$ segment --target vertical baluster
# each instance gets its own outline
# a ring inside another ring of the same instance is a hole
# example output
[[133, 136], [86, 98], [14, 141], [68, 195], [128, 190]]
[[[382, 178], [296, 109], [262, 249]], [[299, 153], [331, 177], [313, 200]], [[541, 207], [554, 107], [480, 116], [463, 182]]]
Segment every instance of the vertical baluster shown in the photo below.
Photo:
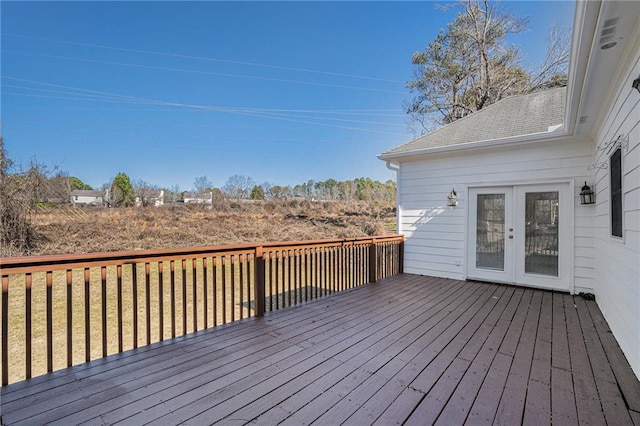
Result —
[[[32, 376], [32, 274], [28, 272], [25, 276], [25, 354], [25, 378], [29, 380]], [[7, 352], [3, 350], [3, 359], [8, 356]], [[3, 312], [4, 314], [4, 307]]]
[[327, 296], [327, 251], [326, 247], [322, 247], [320, 250], [321, 277], [321, 284], [322, 296]]
[[85, 336], [85, 362], [89, 362], [91, 359], [91, 344], [90, 329], [91, 331], [90, 322], [90, 268], [86, 267], [88, 268], [84, 268], [84, 314]]
[[171, 325], [171, 337], [175, 339], [176, 333], [176, 317], [175, 312], [176, 308], [175, 285], [175, 261], [171, 259], [170, 264], [170, 303]]
[[[158, 265], [158, 290], [159, 298], [158, 307], [159, 313], [158, 317], [159, 325], [159, 341], [164, 341], [164, 308], [163, 279], [163, 262], [159, 260]], [[170, 267], [173, 271], [173, 261], [171, 261]], [[172, 326], [172, 333], [176, 327]], [[171, 285], [173, 288], [173, 279]], [[172, 317], [173, 315], [173, 308], [172, 310]]]
[[325, 295], [331, 294], [331, 252], [332, 248], [330, 246], [325, 248], [325, 260], [324, 258], [325, 266]]
[[353, 245], [349, 245], [348, 247], [347, 245], [346, 262], [346, 271], [347, 277], [346, 282], [347, 288], [352, 288], [353, 286]]
[[292, 302], [292, 284], [293, 266], [293, 261], [292, 259], [293, 255], [293, 251], [289, 250], [287, 251], [288, 271], [288, 278], [288, 306], [291, 306]]
[[181, 263], [182, 289], [182, 335], [187, 334], [187, 295], [186, 272], [186, 259], [182, 259]]
[[340, 248], [337, 246], [332, 248], [332, 292], [336, 292], [338, 290], [339, 278], [339, 252]]
[[218, 296], [217, 273], [217, 258], [212, 256], [212, 294], [213, 316], [213, 327], [217, 326], [217, 303]]
[[[273, 267], [274, 263], [273, 259], [274, 259], [272, 252], [268, 252], [267, 256], [269, 268], [268, 285], [269, 292], [268, 305], [268, 310], [271, 311], [273, 310], [273, 305], [274, 301], [273, 296], [273, 284], [275, 273]], [[256, 263], [257, 261], [257, 255], [256, 257]], [[265, 310], [267, 309], [265, 305]], [[255, 268], [255, 263], [254, 266]]]
[[2, 279], [2, 375], [2, 386], [6, 386], [8, 383], [8, 312], [9, 283], [9, 276], [3, 274]]
[[280, 293], [279, 289], [280, 285], [279, 286], [280, 276], [280, 259], [279, 252], [278, 251], [274, 253], [275, 263], [275, 298], [276, 310], [280, 309]]
[[117, 265], [116, 269], [117, 277], [117, 321], [118, 343], [118, 353], [123, 352], [123, 325], [122, 292], [122, 265]]
[[359, 286], [361, 284], [360, 281], [360, 272], [361, 268], [360, 255], [360, 251], [361, 247], [360, 244], [358, 244], [354, 246], [354, 254], [355, 258], [354, 263], [354, 268], [355, 286]]
[[244, 318], [243, 306], [244, 300], [244, 293], [243, 289], [244, 285], [243, 278], [243, 268], [244, 264], [243, 255], [239, 253], [238, 257], [239, 263], [238, 267], [239, 269], [239, 304], [240, 308], [239, 311], [240, 315], [240, 319]]
[[[255, 269], [257, 261], [257, 257], [255, 253], [246, 254], [245, 261], [245, 266], [246, 270], [245, 274], [247, 285], [247, 294], [246, 298], [247, 304], [247, 317], [251, 317], [251, 301], [254, 300], [254, 317], [256, 312], [257, 306], [258, 289], [252, 281], [255, 277], [255, 270], [254, 271], [254, 275], [252, 278], [252, 273], [251, 266], [253, 262], [253, 268]], [[262, 286], [261, 292], [262, 296], [262, 312], [264, 315], [265, 309], [266, 284], [267, 278], [265, 268], [264, 253], [261, 254], [261, 276], [259, 284]]]
[[314, 248], [315, 264], [315, 278], [314, 283], [316, 298], [320, 298], [321, 278], [321, 253], [320, 248]]
[[344, 286], [343, 290], [349, 289], [351, 285], [351, 267], [350, 263], [351, 255], [351, 245], [347, 245], [343, 247], [345, 251], [344, 256]]
[[292, 279], [293, 283], [293, 304], [295, 305], [299, 303], [299, 292], [300, 288], [299, 273], [299, 261], [300, 257], [299, 250], [294, 249], [292, 252], [293, 256], [293, 275]]
[[313, 248], [306, 248], [305, 251], [305, 260], [306, 268], [305, 266], [306, 278], [306, 296], [309, 300], [313, 300], [313, 274], [314, 270], [313, 255]]
[[305, 250], [305, 270], [304, 268], [305, 276], [305, 301], [309, 301], [309, 292], [312, 290], [310, 282], [311, 282], [311, 272], [310, 249], [308, 248], [306, 249]]
[[[198, 331], [198, 325], [197, 316], [198, 312], [197, 303], [197, 263], [196, 258], [191, 258], [192, 268], [192, 285], [193, 313], [192, 315], [193, 319], [193, 332]], [[185, 333], [186, 335], [186, 330]]]
[[101, 313], [102, 335], [102, 357], [107, 357], [107, 270], [106, 266], [101, 266]]
[[230, 280], [231, 304], [230, 302], [231, 318], [231, 322], [235, 322], [235, 273], [236, 263], [235, 256], [231, 254], [230, 259], [230, 265], [231, 269], [230, 274], [231, 275]]
[[303, 300], [304, 281], [303, 280], [303, 268], [304, 250], [300, 248], [297, 252], [296, 260], [297, 264], [297, 283], [298, 281], [296, 293], [298, 297], [297, 303], [301, 303]]
[[150, 263], [146, 261], [145, 266], [145, 286], [146, 320], [146, 333], [147, 345], [151, 345], [151, 308], [150, 285]]
[[133, 347], [134, 349], [138, 347], [138, 328], [139, 324], [138, 311], [138, 297], [137, 274], [137, 264], [133, 263], [131, 268], [132, 280], [132, 293], [133, 327]]
[[222, 289], [221, 295], [222, 301], [221, 299], [222, 315], [222, 324], [225, 324], [227, 322], [226, 309], [226, 267], [225, 262], [226, 256], [223, 255], [221, 258], [221, 291]]
[[209, 328], [208, 317], [208, 261], [206, 257], [202, 259], [203, 273], [203, 303], [204, 319], [203, 317], [204, 323], [204, 329]]
[[334, 248], [333, 256], [334, 256], [333, 262], [334, 264], [334, 268], [333, 272], [334, 276], [333, 284], [334, 288], [333, 287], [334, 292], [338, 292], [340, 289], [340, 276], [341, 270], [340, 266], [341, 260], [341, 248], [342, 247], [338, 246]]
[[53, 306], [52, 295], [53, 273], [52, 271], [46, 271], [46, 296], [47, 336], [47, 372], [53, 372]]
[[341, 291], [347, 290], [348, 286], [348, 262], [349, 246], [343, 244], [342, 249], [342, 254], [341, 258], [342, 266], [341, 265], [342, 273], [342, 284]]
[[66, 270], [66, 280], [67, 284], [66, 293], [67, 329], [67, 367], [71, 367], [73, 364], [73, 326], [72, 303], [72, 288], [73, 278], [71, 270]]
[[[245, 255], [245, 261], [247, 289], [247, 317], [251, 317], [251, 301], [253, 296], [254, 300], [254, 316], [263, 316], [265, 311], [265, 305], [266, 279], [264, 256], [261, 248], [260, 253], [260, 271], [255, 270], [258, 262], [257, 250], [255, 254], [249, 254]], [[253, 259], [254, 274], [260, 273], [258, 276], [254, 275], [253, 278], [254, 282], [252, 287], [251, 266], [251, 260]], [[258, 300], [261, 296], [262, 301], [259, 307]], [[262, 288], [254, 287], [256, 286], [260, 286]], [[259, 281], [255, 279], [259, 277]], [[261, 314], [259, 309], [257, 308], [261, 308]]]

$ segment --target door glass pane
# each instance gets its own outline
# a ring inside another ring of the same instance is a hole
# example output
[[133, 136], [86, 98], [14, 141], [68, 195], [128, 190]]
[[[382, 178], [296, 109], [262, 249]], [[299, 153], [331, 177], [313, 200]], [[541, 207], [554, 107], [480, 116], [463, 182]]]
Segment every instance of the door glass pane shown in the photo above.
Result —
[[504, 252], [505, 230], [505, 194], [478, 194], [477, 199], [476, 264], [476, 268], [497, 270], [504, 271]]
[[526, 194], [526, 205], [525, 222], [526, 226], [525, 239], [525, 273], [553, 276], [558, 276], [558, 226], [559, 217], [558, 213], [559, 199], [558, 192], [535, 192]]

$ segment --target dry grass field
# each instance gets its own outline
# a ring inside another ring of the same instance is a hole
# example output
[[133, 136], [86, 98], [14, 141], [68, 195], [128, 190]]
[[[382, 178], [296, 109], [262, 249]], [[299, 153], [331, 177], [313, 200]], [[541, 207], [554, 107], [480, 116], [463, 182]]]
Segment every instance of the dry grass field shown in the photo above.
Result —
[[63, 254], [198, 246], [334, 238], [345, 238], [395, 233], [395, 206], [374, 202], [356, 202], [268, 201], [256, 203], [236, 203], [226, 202], [209, 210], [199, 206], [178, 205], [146, 208], [106, 209], [53, 208], [36, 210], [30, 217], [37, 234], [37, 246], [29, 255]]

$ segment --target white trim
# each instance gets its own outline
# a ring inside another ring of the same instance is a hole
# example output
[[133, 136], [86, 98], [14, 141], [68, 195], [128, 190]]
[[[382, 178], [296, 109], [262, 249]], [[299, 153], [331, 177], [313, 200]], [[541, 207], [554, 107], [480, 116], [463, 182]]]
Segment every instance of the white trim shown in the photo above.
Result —
[[454, 152], [473, 149], [477, 149], [507, 145], [511, 146], [539, 142], [546, 142], [553, 141], [562, 142], [571, 140], [572, 135], [565, 134], [563, 128], [561, 134], [559, 130], [552, 132], [544, 132], [505, 138], [493, 139], [443, 146], [426, 148], [402, 152], [383, 154], [379, 154], [378, 158], [384, 161], [398, 163], [393, 161], [402, 158], [446, 152]]
[[593, 0], [578, 0], [575, 7], [569, 69], [568, 74], [568, 82], [565, 115], [565, 129], [568, 134], [574, 134], [582, 92], [584, 88], [585, 78], [588, 67], [590, 54], [597, 26], [598, 17], [600, 12], [601, 2]]

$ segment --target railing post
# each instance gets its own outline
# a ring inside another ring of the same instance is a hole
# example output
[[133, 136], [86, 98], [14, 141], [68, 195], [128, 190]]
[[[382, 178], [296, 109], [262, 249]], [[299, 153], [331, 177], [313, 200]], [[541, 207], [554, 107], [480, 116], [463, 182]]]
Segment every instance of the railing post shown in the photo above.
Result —
[[373, 283], [377, 282], [377, 266], [378, 262], [377, 257], [377, 250], [376, 239], [374, 238], [371, 242], [369, 249], [369, 283]]
[[399, 244], [398, 253], [399, 258], [398, 261], [399, 262], [398, 267], [398, 273], [403, 275], [404, 271], [404, 246], [405, 242], [403, 238]]
[[2, 330], [2, 355], [1, 382], [2, 386], [6, 386], [8, 383], [8, 372], [9, 368], [8, 355], [8, 307], [9, 285], [9, 275], [5, 276], [2, 276]]
[[255, 307], [254, 316], [259, 317], [264, 316], [265, 306], [265, 260], [262, 246], [257, 246], [255, 249], [254, 265]]

